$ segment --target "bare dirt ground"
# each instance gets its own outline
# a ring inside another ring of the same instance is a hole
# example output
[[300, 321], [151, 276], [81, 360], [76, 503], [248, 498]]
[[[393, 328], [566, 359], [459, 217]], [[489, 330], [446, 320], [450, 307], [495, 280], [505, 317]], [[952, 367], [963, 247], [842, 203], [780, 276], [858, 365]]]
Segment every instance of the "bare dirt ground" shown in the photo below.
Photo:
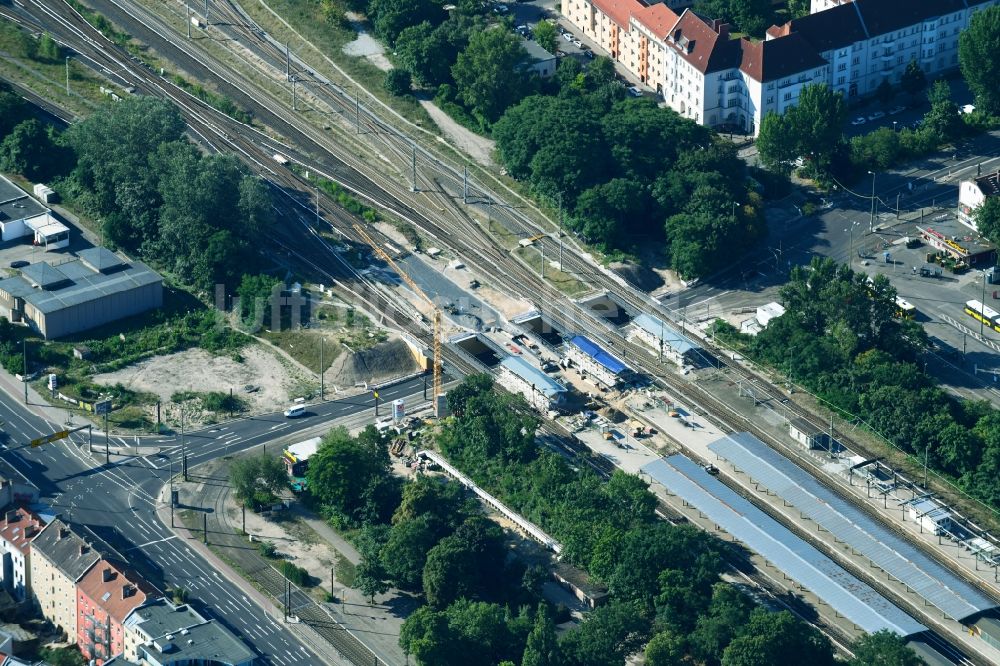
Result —
[[422, 100], [421, 104], [445, 135], [447, 139], [482, 165], [488, 167], [495, 167], [492, 156], [495, 145], [494, 141], [478, 135], [454, 121], [452, 118], [430, 101]]
[[[249, 412], [260, 413], [279, 410], [287, 406], [290, 388], [302, 380], [301, 372], [291, 366], [290, 362], [281, 359], [272, 351], [259, 344], [251, 344], [240, 351], [243, 361], [239, 362], [228, 356], [217, 356], [197, 348], [149, 359], [115, 372], [97, 375], [92, 379], [96, 384], [113, 385], [120, 383], [129, 389], [157, 394], [164, 403], [168, 403], [175, 392], [186, 391], [205, 392], [216, 391], [227, 392], [232, 389], [247, 401]], [[260, 388], [255, 393], [244, 393], [242, 388], [250, 383]]]
[[385, 55], [383, 46], [366, 31], [367, 24], [360, 15], [348, 11], [345, 15], [358, 36], [355, 40], [345, 45], [342, 50], [347, 55], [362, 57], [368, 60], [374, 65], [385, 72], [394, 68]]

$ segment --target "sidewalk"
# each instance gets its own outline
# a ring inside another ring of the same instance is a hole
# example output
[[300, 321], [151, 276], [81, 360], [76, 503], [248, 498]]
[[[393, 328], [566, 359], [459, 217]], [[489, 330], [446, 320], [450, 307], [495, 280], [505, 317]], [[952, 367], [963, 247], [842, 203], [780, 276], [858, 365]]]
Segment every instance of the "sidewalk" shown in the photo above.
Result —
[[58, 425], [65, 425], [73, 412], [69, 407], [60, 407], [51, 405], [29, 384], [27, 389], [28, 401], [24, 402], [25, 391], [24, 384], [5, 370], [0, 369], [0, 388], [14, 401], [25, 405], [27, 409], [39, 417]]

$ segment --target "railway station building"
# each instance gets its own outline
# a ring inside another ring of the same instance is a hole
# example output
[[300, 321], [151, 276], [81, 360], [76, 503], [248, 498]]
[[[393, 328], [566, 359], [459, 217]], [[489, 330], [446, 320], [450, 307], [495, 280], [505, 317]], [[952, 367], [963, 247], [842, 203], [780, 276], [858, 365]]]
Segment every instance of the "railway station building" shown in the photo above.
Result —
[[523, 359], [515, 356], [508, 356], [501, 361], [498, 383], [512, 392], [522, 395], [534, 407], [543, 411], [564, 404], [567, 393], [566, 388], [540, 370]]
[[701, 349], [697, 344], [668, 325], [658, 318], [643, 312], [634, 319], [635, 328], [633, 336], [666, 358], [681, 366], [690, 361], [690, 357]]
[[573, 362], [583, 373], [600, 383], [612, 388], [626, 381], [631, 372], [630, 368], [622, 361], [583, 335], [575, 335], [566, 344], [566, 358]]

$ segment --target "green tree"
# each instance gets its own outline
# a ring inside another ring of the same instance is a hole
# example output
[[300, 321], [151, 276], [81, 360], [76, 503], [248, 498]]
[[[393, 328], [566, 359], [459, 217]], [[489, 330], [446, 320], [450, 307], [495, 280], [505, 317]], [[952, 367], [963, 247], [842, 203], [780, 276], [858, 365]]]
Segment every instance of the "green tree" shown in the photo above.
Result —
[[255, 507], [273, 503], [279, 491], [287, 486], [287, 477], [285, 467], [277, 457], [264, 455], [236, 459], [230, 466], [230, 483], [241, 502], [246, 506]]
[[937, 137], [939, 141], [949, 141], [958, 137], [964, 127], [959, 115], [957, 104], [952, 100], [950, 86], [946, 80], [936, 80], [927, 93], [931, 105], [930, 109], [924, 117], [923, 121], [922, 130], [928, 132]]
[[828, 639], [812, 627], [799, 620], [786, 610], [776, 613], [757, 609], [751, 615], [749, 621], [743, 630], [725, 649], [722, 660], [722, 666], [768, 666], [797, 663], [813, 666], [834, 666], [833, 649]]
[[974, 210], [973, 217], [978, 231], [984, 236], [994, 242], [1000, 242], [1000, 197], [986, 197], [983, 203]]
[[450, 70], [459, 51], [453, 49], [442, 26], [437, 28], [429, 22], [424, 22], [405, 28], [400, 34], [396, 44], [393, 56], [398, 66], [411, 72], [415, 81], [420, 85], [432, 88], [451, 81]]
[[634, 217], [643, 217], [648, 206], [646, 197], [642, 196], [644, 188], [637, 182], [624, 179], [612, 179], [611, 181], [591, 187], [580, 194], [571, 226], [582, 233], [583, 237], [594, 243], [610, 248], [617, 247], [623, 242], [627, 223]]
[[534, 625], [528, 637], [520, 666], [562, 666], [562, 657], [556, 635], [554, 621], [547, 604], [543, 602], [538, 605]]
[[901, 142], [900, 133], [888, 127], [881, 127], [868, 134], [851, 137], [851, 161], [861, 169], [868, 169], [875, 168], [883, 171], [895, 164], [901, 153]]
[[973, 14], [966, 29], [960, 33], [958, 48], [958, 58], [963, 77], [970, 89], [975, 94], [977, 108], [994, 116], [1000, 114], [1000, 92], [997, 88], [997, 82], [1000, 78], [1000, 66], [995, 55], [1000, 51], [1000, 7], [993, 6]]
[[57, 62], [61, 62], [63, 57], [63, 53], [62, 49], [56, 41], [52, 38], [50, 34], [46, 32], [39, 38], [36, 58], [45, 61], [52, 63]]
[[793, 162], [797, 156], [798, 145], [790, 127], [784, 116], [770, 110], [762, 120], [758, 137], [756, 142], [758, 153], [764, 166], [773, 171], [787, 174], [791, 172]]
[[820, 164], [825, 163], [834, 152], [842, 137], [842, 129], [848, 111], [841, 92], [834, 92], [827, 84], [812, 84], [802, 88], [797, 105], [786, 111], [786, 122], [789, 130], [795, 138], [796, 155], [808, 155], [813, 153]]
[[892, 100], [895, 95], [895, 90], [888, 78], [884, 78], [880, 83], [876, 90], [875, 96], [883, 106], [887, 106]]
[[389, 590], [388, 575], [382, 562], [381, 554], [387, 531], [384, 525], [378, 526], [367, 526], [362, 529], [355, 542], [362, 560], [357, 566], [355, 572], [354, 586], [370, 599], [370, 603], [374, 604], [374, 597], [379, 594], [383, 594]]
[[433, 0], [370, 0], [367, 13], [376, 35], [390, 45], [394, 45], [401, 32], [407, 27], [417, 25], [425, 21], [433, 25], [437, 25], [446, 17], [441, 5]]
[[908, 64], [902, 76], [900, 83], [901, 89], [911, 97], [911, 102], [915, 100], [926, 87], [927, 83], [926, 76], [923, 70], [914, 58]]
[[808, 0], [789, 0], [788, 4], [789, 18], [793, 19], [800, 18], [810, 15], [810, 4]]
[[656, 633], [645, 648], [646, 666], [684, 666], [688, 663], [686, 652], [686, 643], [684, 638], [668, 630]]
[[692, 655], [708, 666], [716, 666], [720, 664], [725, 649], [748, 621], [755, 606], [753, 600], [729, 583], [717, 583], [712, 590], [712, 598], [707, 612], [698, 617], [695, 629], [688, 637]]
[[25, 100], [12, 92], [0, 82], [0, 140], [12, 131], [12, 129], [23, 121], [29, 119], [29, 111]]
[[579, 628], [564, 635], [560, 644], [567, 666], [621, 666], [627, 656], [640, 650], [648, 638], [651, 624], [646, 613], [641, 605], [617, 602], [613, 602], [592, 612]]
[[848, 666], [921, 666], [926, 663], [910, 648], [906, 645], [906, 641], [900, 636], [888, 630], [881, 630], [873, 634], [866, 634], [855, 641], [851, 649], [854, 654], [853, 658], [848, 662]]
[[535, 40], [540, 46], [551, 54], [555, 54], [558, 47], [558, 34], [554, 24], [545, 21], [541, 21], [535, 25], [533, 32]]
[[694, 11], [701, 15], [723, 20], [734, 25], [738, 31], [747, 33], [759, 38], [763, 38], [766, 28], [773, 23], [771, 5], [765, 0], [696, 0], [693, 6]]
[[459, 598], [475, 599], [489, 598], [495, 595], [502, 582], [505, 554], [502, 533], [499, 527], [484, 518], [476, 517], [468, 520], [452, 535], [444, 538], [428, 552], [423, 575], [423, 585], [424, 595], [429, 605], [441, 610]]
[[487, 29], [472, 34], [467, 47], [458, 56], [452, 71], [459, 97], [476, 114], [489, 123], [496, 122], [507, 108], [521, 99], [530, 90], [524, 68], [527, 55], [519, 41], [513, 34], [501, 29]]
[[52, 666], [84, 666], [87, 662], [76, 646], [71, 646], [56, 648], [45, 646], [40, 649], [39, 653], [39, 657]]
[[409, 590], [420, 590], [429, 551], [437, 544], [441, 537], [441, 527], [431, 516], [422, 515], [416, 518], [402, 521], [392, 526], [387, 542], [382, 550], [381, 557], [387, 576], [398, 587]]
[[343, 428], [335, 428], [325, 436], [317, 451], [311, 458], [307, 471], [308, 492], [324, 505], [338, 524], [356, 526], [366, 522], [386, 522], [399, 501], [398, 489], [391, 474], [387, 447], [375, 429], [371, 426], [354, 438]]
[[442, 612], [438, 612], [427, 606], [420, 606], [404, 622], [400, 630], [399, 642], [405, 654], [413, 655], [419, 664], [426, 666], [464, 666], [465, 662], [464, 645], [458, 643], [449, 626], [447, 616]]
[[385, 73], [384, 77], [383, 86], [390, 94], [401, 97], [410, 94], [412, 85], [412, 80], [411, 73], [404, 69], [398, 68], [394, 68]]
[[48, 130], [36, 118], [20, 122], [0, 143], [0, 170], [19, 173], [29, 180], [36, 181], [47, 180], [54, 171], [53, 159], [58, 158], [59, 150], [51, 138]]
[[239, 315], [242, 322], [257, 329], [261, 326], [271, 327], [272, 301], [283, 284], [280, 278], [264, 274], [244, 274], [237, 290]]

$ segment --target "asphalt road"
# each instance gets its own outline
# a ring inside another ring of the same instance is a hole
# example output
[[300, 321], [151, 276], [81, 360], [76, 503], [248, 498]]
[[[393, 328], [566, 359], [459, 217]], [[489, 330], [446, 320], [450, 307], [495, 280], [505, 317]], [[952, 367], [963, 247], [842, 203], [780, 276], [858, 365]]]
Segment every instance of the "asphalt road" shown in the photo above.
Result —
[[[32, 449], [25, 442], [60, 429], [63, 425], [46, 422], [7, 394], [0, 394], [0, 419], [3, 423], [2, 457], [39, 487], [41, 499], [68, 521], [88, 525], [131, 560], [131, 564], [159, 588], [180, 586], [189, 590], [192, 605], [225, 624], [261, 655], [263, 664], [312, 666], [323, 661], [306, 649], [280, 622], [273, 619], [239, 592], [159, 520], [156, 513], [163, 484], [168, 481], [170, 469], [180, 472], [180, 438], [160, 440], [161, 454], [141, 457], [112, 456], [110, 465], [102, 465], [103, 455], [86, 451], [86, 432], [74, 435], [71, 442], [59, 442]], [[280, 414], [246, 418], [187, 434], [184, 443], [191, 467], [213, 458], [262, 445], [337, 418], [371, 409], [374, 417], [374, 398], [369, 394], [310, 406], [305, 417], [290, 420]], [[419, 398], [423, 385], [422, 376], [380, 390], [381, 414], [389, 414], [391, 400], [402, 397]]]

